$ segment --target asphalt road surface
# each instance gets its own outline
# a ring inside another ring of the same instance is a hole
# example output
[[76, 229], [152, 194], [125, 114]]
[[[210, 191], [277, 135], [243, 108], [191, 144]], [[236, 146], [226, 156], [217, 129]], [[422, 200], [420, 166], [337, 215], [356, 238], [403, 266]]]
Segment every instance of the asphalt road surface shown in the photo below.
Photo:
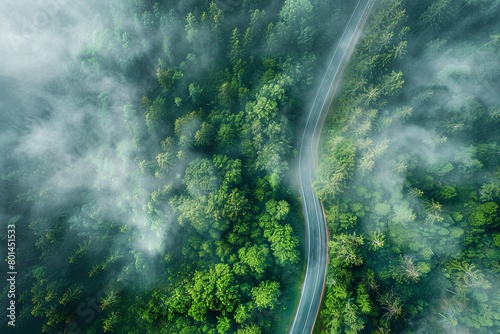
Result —
[[323, 123], [333, 98], [340, 85], [341, 74], [353, 52], [367, 18], [376, 0], [359, 0], [331, 58], [308, 114], [300, 148], [299, 163], [300, 191], [306, 227], [306, 252], [307, 262], [306, 273], [302, 288], [299, 304], [289, 334], [311, 334], [313, 329], [323, 295], [326, 274], [327, 258], [327, 236], [326, 225], [321, 204], [314, 192], [311, 185], [314, 180], [317, 167], [317, 154], [319, 137]]

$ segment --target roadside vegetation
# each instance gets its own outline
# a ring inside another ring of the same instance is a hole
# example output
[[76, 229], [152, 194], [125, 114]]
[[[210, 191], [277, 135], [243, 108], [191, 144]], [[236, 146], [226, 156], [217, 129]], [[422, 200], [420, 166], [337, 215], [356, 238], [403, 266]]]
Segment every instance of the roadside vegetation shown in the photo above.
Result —
[[396, 1], [384, 1], [367, 28], [365, 35], [348, 67], [342, 94], [335, 99], [323, 131], [318, 175], [314, 187], [324, 205], [330, 234], [329, 246], [330, 260], [328, 267], [325, 296], [315, 331], [321, 333], [493, 333], [500, 331], [500, 223], [499, 212], [500, 196], [499, 123], [500, 27], [498, 23], [500, 5], [498, 1]]

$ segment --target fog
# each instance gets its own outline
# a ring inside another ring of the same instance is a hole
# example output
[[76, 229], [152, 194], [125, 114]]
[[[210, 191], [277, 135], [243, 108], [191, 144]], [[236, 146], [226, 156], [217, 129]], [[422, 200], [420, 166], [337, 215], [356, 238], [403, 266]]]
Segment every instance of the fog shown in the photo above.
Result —
[[[372, 269], [381, 288], [374, 288], [378, 296], [372, 297], [373, 303], [383, 303], [381, 296], [384, 292], [395, 293], [401, 298], [403, 315], [390, 326], [393, 331], [460, 333], [472, 332], [471, 327], [495, 330], [495, 315], [489, 304], [498, 303], [498, 277], [495, 269], [498, 253], [493, 238], [498, 232], [498, 196], [486, 192], [498, 183], [498, 107], [500, 103], [499, 91], [498, 40], [498, 2], [489, 1], [467, 2], [440, 0], [412, 2], [388, 1], [381, 6], [387, 8], [394, 4], [394, 12], [388, 10], [371, 20], [379, 24], [366, 35], [347, 70], [345, 89], [333, 103], [322, 137], [322, 154], [315, 184], [318, 195], [324, 202], [327, 219], [331, 231], [330, 258], [325, 306], [332, 314], [325, 313], [324, 325], [329, 329], [344, 316], [335, 303], [347, 303], [347, 299], [339, 297], [336, 290], [348, 285], [352, 296], [361, 291], [353, 286], [364, 281]], [[345, 262], [344, 251], [354, 258], [356, 254], [347, 245], [359, 235], [363, 235], [366, 247], [376, 251], [363, 253], [363, 266], [351, 260], [352, 275], [360, 280], [342, 277]], [[493, 217], [488, 224], [475, 214], [490, 205]], [[378, 315], [390, 319], [393, 315], [385, 313], [383, 304]], [[385, 87], [397, 87], [398, 82], [402, 86], [386, 94]], [[378, 252], [374, 249], [385, 241], [385, 249]], [[351, 319], [344, 319], [344, 326], [349, 326]], [[391, 83], [385, 79], [389, 74], [394, 79]], [[364, 330], [370, 331], [369, 319]], [[460, 275], [476, 276], [473, 280]], [[400, 23], [396, 18], [407, 16]], [[479, 314], [485, 317], [476, 321]]]
[[[182, 188], [195, 200], [208, 189], [215, 190], [224, 182], [217, 176], [212, 161], [207, 176], [213, 183], [206, 188], [194, 182], [183, 185], [182, 178], [189, 162], [209, 155], [193, 149], [196, 130], [201, 127], [213, 101], [198, 101], [196, 97], [197, 83], [211, 74], [211, 67], [222, 51], [213, 27], [203, 26], [200, 18], [179, 18], [172, 12], [154, 29], [136, 21], [153, 22], [146, 17], [133, 17], [124, 1], [5, 0], [0, 3], [0, 183], [0, 219], [5, 222], [21, 211], [22, 217], [15, 216], [24, 229], [50, 241], [50, 232], [64, 218], [61, 253], [51, 255], [52, 264], [62, 271], [67, 270], [69, 251], [80, 245], [81, 235], [87, 240], [99, 240], [88, 253], [108, 256], [96, 262], [116, 261], [118, 265], [105, 275], [127, 278], [129, 266], [135, 265], [142, 282], [152, 282], [158, 274], [141, 260], [158, 260], [168, 247], [178, 241], [176, 213], [167, 198]], [[353, 177], [352, 185], [377, 188], [390, 203], [386, 218], [394, 220], [403, 210], [408, 215], [397, 223], [411, 233], [427, 223], [430, 199], [408, 196], [409, 169], [448, 175], [453, 184], [479, 186], [493, 172], [483, 171], [471, 145], [479, 136], [498, 138], [498, 132], [489, 134], [471, 130], [472, 124], [486, 114], [494, 119], [500, 105], [497, 54], [488, 48], [491, 34], [499, 32], [492, 18], [482, 31], [469, 32], [469, 40], [457, 41], [457, 35], [467, 33], [467, 27], [480, 19], [451, 24], [451, 14], [440, 25], [449, 24], [449, 29], [438, 32], [422, 26], [413, 34], [436, 37], [429, 45], [412, 45], [403, 66], [405, 86], [402, 99], [381, 106], [373, 129], [365, 129], [372, 141], [356, 142], [363, 166]], [[295, 165], [287, 175], [288, 162], [281, 155], [290, 158], [294, 155], [289, 123], [298, 122], [297, 106], [307, 106], [307, 101], [288, 101], [285, 92], [304, 90], [314, 97], [312, 70], [317, 59], [323, 60], [328, 48], [312, 55], [313, 41], [322, 46], [331, 45], [343, 20], [317, 25], [315, 15], [328, 6], [326, 1], [298, 1], [299, 9], [291, 5], [278, 16], [279, 6], [273, 3], [261, 5], [267, 12], [260, 19], [276, 18], [276, 40], [266, 35], [266, 43], [256, 43], [254, 58], [269, 56], [289, 57], [286, 64], [268, 66], [271, 85], [259, 91], [260, 73], [241, 74], [253, 78], [229, 99], [252, 101], [261, 95], [274, 97], [282, 109], [271, 111], [277, 130], [269, 126], [268, 131], [282, 134], [281, 142], [268, 146], [270, 154], [259, 156], [262, 173], [272, 175], [284, 174], [284, 181], [294, 185]], [[460, 252], [462, 244], [440, 245], [437, 236], [417, 241], [431, 250], [431, 258]], [[192, 108], [179, 127], [159, 122], [155, 102], [160, 110], [179, 114]], [[265, 138], [261, 132], [247, 133], [248, 138], [232, 138], [229, 156], [256, 137]], [[141, 103], [141, 98], [153, 90], [160, 91], [170, 99]], [[363, 110], [363, 114], [350, 130], [354, 138], [363, 128], [363, 119], [371, 111]], [[225, 14], [245, 3], [231, 0], [219, 3]], [[394, 111], [412, 105], [409, 117], [383, 117]], [[190, 88], [179, 91], [165, 88], [183, 77]], [[205, 227], [200, 231], [221, 240], [225, 232]], [[168, 82], [159, 87], [162, 72], [171, 66], [175, 74], [169, 73]], [[348, 4], [339, 1], [333, 5], [339, 16]], [[449, 295], [448, 287], [440, 281], [436, 283], [443, 296]], [[177, 8], [191, 8], [194, 1], [178, 1]], [[108, 225], [107, 235], [91, 235], [97, 229]], [[427, 329], [425, 319], [414, 327], [423, 334]], [[420, 259], [421, 255], [412, 244], [408, 255]], [[468, 179], [456, 177], [458, 169], [472, 175]], [[471, 36], [479, 36], [481, 47], [473, 47]], [[500, 281], [488, 276], [491, 287], [499, 287]], [[443, 332], [460, 333], [460, 328], [450, 329], [443, 324]], [[381, 198], [370, 198], [366, 204], [376, 206]], [[170, 157], [184, 156], [171, 166]], [[288, 35], [294, 38], [294, 48], [286, 49], [291, 39]], [[206, 241], [207, 253], [216, 247]], [[246, 108], [238, 103], [225, 109]], [[180, 143], [172, 144], [175, 130]], [[430, 320], [439, 322], [440, 316], [430, 315]], [[445, 212], [445, 221], [450, 222], [451, 212]], [[155, 173], [155, 168], [169, 170], [164, 173]], [[186, 59], [175, 67], [174, 59]], [[130, 258], [126, 265], [116, 259]], [[254, 113], [257, 120], [260, 106], [256, 106]], [[412, 158], [418, 165], [407, 166]], [[445, 118], [446, 126], [436, 127]], [[168, 145], [178, 145], [177, 153]], [[44, 243], [36, 246], [43, 253]], [[223, 91], [216, 87], [213, 96]], [[38, 254], [24, 254], [20, 256], [34, 257]], [[245, 88], [253, 93], [244, 96]], [[270, 91], [277, 86], [280, 92]]]
[[[145, 208], [149, 198], [143, 194], [149, 194], [154, 186], [153, 179], [139, 172], [136, 149], [133, 144], [134, 136], [126, 125], [139, 121], [132, 116], [126, 121], [123, 110], [126, 105], [139, 99], [141, 94], [147, 87], [133, 86], [117, 71], [108, 71], [102, 76], [97, 76], [91, 62], [82, 65], [78, 60], [100, 50], [103, 28], [109, 23], [101, 13], [109, 9], [105, 2], [51, 0], [34, 2], [27, 1], [3, 1], [0, 8], [0, 44], [2, 51], [0, 58], [1, 115], [0, 150], [2, 154], [0, 166], [9, 167], [15, 166], [26, 173], [20, 180], [6, 174], [9, 168], [2, 168], [2, 178], [12, 183], [40, 190], [40, 198], [33, 198], [30, 210], [23, 219], [29, 221], [43, 214], [54, 215], [69, 208], [76, 202], [81, 202], [83, 196], [100, 205], [100, 211], [95, 223], [100, 219], [110, 219], [129, 226], [140, 231], [132, 247], [153, 254], [162, 250], [160, 235], [165, 231], [151, 232]], [[148, 48], [126, 49], [116, 57], [126, 57], [130, 54], [144, 54]], [[113, 18], [125, 24], [131, 24], [125, 16]], [[131, 209], [136, 214], [130, 215], [124, 208]], [[69, 214], [79, 214], [70, 209]], [[96, 105], [96, 97], [101, 103]]]
[[[452, 258], [470, 245], [462, 238], [455, 238], [462, 233], [453, 212], [463, 210], [445, 199], [438, 211], [442, 221], [436, 221], [431, 207], [436, 193], [425, 194], [427, 198], [420, 198], [408, 187], [414, 183], [414, 174], [424, 171], [443, 182], [440, 186], [448, 184], [465, 189], [480, 189], [485, 180], [498, 178], [490, 168], [479, 161], [480, 153], [476, 146], [478, 142], [498, 143], [499, 131], [483, 122], [485, 116], [491, 121], [495, 117], [494, 112], [500, 104], [500, 84], [494, 77], [498, 75], [498, 52], [491, 47], [493, 34], [499, 31], [498, 23], [489, 22], [486, 3], [484, 12], [465, 21], [452, 22], [453, 15], [443, 23], [438, 33], [429, 28], [414, 34], [434, 35], [434, 40], [426, 45], [419, 43], [408, 45], [410, 51], [401, 64], [405, 82], [402, 97], [386, 106], [386, 111], [412, 105], [411, 116], [406, 120], [398, 117], [388, 120], [387, 131], [382, 128], [372, 138], [371, 149], [365, 151], [364, 155], [370, 155], [377, 146], [387, 142], [386, 149], [375, 162], [372, 174], [356, 173], [353, 185], [363, 185], [370, 174], [371, 191], [383, 190], [385, 195], [390, 197], [391, 212], [387, 219], [395, 221], [401, 208], [408, 209], [414, 217], [398, 220], [407, 234], [406, 254], [422, 261], [422, 248], [427, 247], [431, 252], [431, 259]], [[409, 324], [416, 333], [428, 333], [434, 331], [436, 323], [444, 333], [467, 333], [471, 330], [455, 320], [468, 312], [447, 304], [455, 294], [443, 275], [433, 275], [433, 285], [440, 296], [433, 309], [418, 322]], [[496, 294], [500, 282], [496, 276], [489, 274], [486, 278], [492, 288], [471, 288], [470, 295], [477, 308], [473, 312], [488, 312], [482, 294]], [[425, 237], [416, 232], [427, 226], [437, 226], [448, 227], [456, 242], [444, 244], [440, 240], [448, 237], [430, 234]], [[483, 273], [487, 271], [480, 257], [468, 261]], [[402, 238], [388, 229], [387, 234], [392, 238]], [[374, 199], [371, 206], [377, 205], [378, 199]], [[480, 18], [484, 19], [483, 26], [479, 25]], [[354, 123], [352, 132], [360, 125]]]

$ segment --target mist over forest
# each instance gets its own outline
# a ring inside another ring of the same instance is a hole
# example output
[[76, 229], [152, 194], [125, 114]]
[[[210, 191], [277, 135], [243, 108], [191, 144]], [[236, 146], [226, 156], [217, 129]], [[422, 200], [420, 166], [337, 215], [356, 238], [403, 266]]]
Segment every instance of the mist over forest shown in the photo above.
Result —
[[498, 109], [500, 105], [498, 76], [500, 71], [498, 35], [500, 28], [497, 20], [500, 4], [495, 1], [399, 1], [385, 2], [374, 16], [364, 38], [351, 61], [343, 91], [333, 104], [323, 133], [318, 176], [314, 186], [324, 205], [331, 236], [329, 246], [330, 258], [325, 299], [320, 317], [319, 332], [352, 333], [492, 333], [498, 331], [500, 318], [499, 263], [499, 147]]
[[[7, 225], [16, 225], [16, 325], [7, 327], [8, 312], [2, 311], [2, 332], [11, 333], [287, 333], [298, 301], [305, 265], [304, 223], [298, 188], [296, 160], [305, 115], [330, 55], [356, 4], [347, 0], [87, 1], [51, 0], [4, 0], [0, 5], [0, 215], [2, 226], [0, 257], [7, 259]], [[323, 129], [315, 191], [324, 205], [330, 235], [327, 285], [314, 333], [494, 333], [500, 329], [500, 243], [499, 94], [500, 2], [495, 0], [378, 1], [360, 42], [346, 70], [341, 93], [335, 98]], [[0, 309], [6, 310], [10, 299], [8, 284], [0, 292]], [[2, 264], [2, 281], [8, 271]]]
[[[213, 333], [267, 333], [284, 331], [289, 325], [300, 290], [303, 268], [301, 212], [290, 166], [296, 154], [294, 133], [313, 80], [317, 59], [328, 52], [351, 5], [342, 2], [332, 4], [303, 1], [184, 1], [180, 2], [132, 1], [46, 1], [4, 1], [1, 5], [1, 31], [2, 61], [0, 66], [1, 106], [1, 210], [2, 226], [15, 225], [17, 274], [15, 298], [11, 298], [8, 284], [2, 291], [1, 307], [5, 310], [12, 299], [16, 301], [15, 325], [7, 328], [9, 332], [86, 333], [114, 332]], [[316, 18], [338, 18], [323, 26], [316, 26]], [[7, 230], [1, 239], [7, 243]], [[8, 258], [3, 246], [1, 256]]]

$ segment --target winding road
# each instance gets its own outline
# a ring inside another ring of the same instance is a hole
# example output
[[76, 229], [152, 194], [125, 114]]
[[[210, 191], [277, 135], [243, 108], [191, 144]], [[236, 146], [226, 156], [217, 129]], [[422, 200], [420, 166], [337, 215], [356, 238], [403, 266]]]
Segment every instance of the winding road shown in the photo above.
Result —
[[299, 303], [293, 322], [290, 328], [289, 334], [308, 334], [312, 333], [322, 298], [325, 283], [327, 260], [327, 231], [322, 206], [312, 187], [317, 167], [318, 145], [320, 133], [331, 102], [339, 87], [343, 70], [351, 56], [369, 14], [376, 0], [358, 0], [356, 5], [343, 33], [331, 57], [323, 78], [310, 108], [301, 142], [299, 158], [300, 191], [306, 227], [306, 248], [307, 266]]

